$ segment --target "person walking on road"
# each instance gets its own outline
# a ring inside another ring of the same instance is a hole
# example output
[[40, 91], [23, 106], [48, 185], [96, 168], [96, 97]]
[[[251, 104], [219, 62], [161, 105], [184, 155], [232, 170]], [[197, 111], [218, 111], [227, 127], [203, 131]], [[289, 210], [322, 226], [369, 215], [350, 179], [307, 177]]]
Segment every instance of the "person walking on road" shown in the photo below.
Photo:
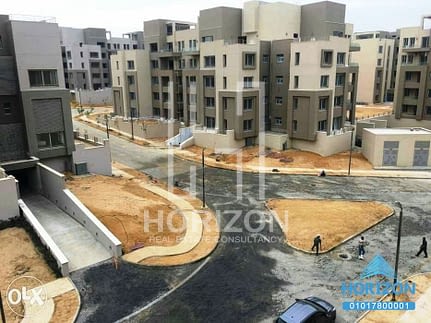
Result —
[[365, 249], [365, 245], [366, 243], [364, 237], [365, 236], [361, 236], [359, 242], [358, 248], [359, 254], [359, 259], [363, 260], [364, 259]]
[[426, 237], [423, 237], [422, 244], [421, 244], [419, 252], [415, 255], [418, 257], [423, 251], [424, 253], [424, 258], [428, 258], [427, 249], [427, 242]]
[[320, 235], [317, 235], [314, 239], [313, 245], [311, 249], [313, 252], [316, 248], [316, 257], [319, 253], [319, 249], [321, 249], [321, 240]]

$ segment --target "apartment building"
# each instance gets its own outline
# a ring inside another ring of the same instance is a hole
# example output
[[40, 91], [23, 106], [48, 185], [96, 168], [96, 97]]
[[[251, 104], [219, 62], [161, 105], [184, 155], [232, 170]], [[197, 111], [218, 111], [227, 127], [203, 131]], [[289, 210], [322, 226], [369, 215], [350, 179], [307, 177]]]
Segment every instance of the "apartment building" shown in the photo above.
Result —
[[75, 28], [61, 27], [61, 40], [64, 74], [67, 88], [72, 89], [96, 90], [112, 86], [110, 67], [110, 55], [115, 53], [119, 50], [127, 50], [138, 49], [142, 44], [143, 33], [137, 32], [123, 35], [123, 37], [111, 37], [111, 33], [102, 28], [93, 28], [79, 29]]
[[424, 17], [420, 27], [400, 28], [400, 45], [398, 57], [395, 98], [394, 102], [395, 118], [399, 119], [423, 121], [423, 126], [431, 127], [431, 61], [430, 57], [431, 51], [430, 41], [431, 35], [431, 29], [424, 29], [424, 20], [431, 17]]
[[13, 171], [33, 167], [35, 162], [39, 159], [49, 166], [61, 171], [71, 168], [71, 160], [74, 144], [70, 106], [70, 93], [65, 87], [58, 25], [45, 19], [39, 20], [33, 16], [31, 21], [16, 20], [12, 17], [0, 15], [0, 71], [3, 76], [0, 80], [0, 165], [7, 171]]
[[351, 61], [359, 66], [360, 72], [358, 82], [358, 92], [357, 97], [358, 102], [367, 104], [393, 101], [396, 75], [397, 58], [399, 47], [399, 34], [396, 32], [376, 31], [364, 32], [354, 33], [352, 40], [360, 46], [360, 51], [352, 53]]
[[[315, 142], [317, 132], [334, 135], [334, 131], [342, 129], [347, 119], [353, 124], [358, 69], [350, 64], [350, 52], [354, 50], [350, 43], [352, 26], [344, 22], [345, 5], [325, 1], [304, 6], [284, 3], [267, 3], [259, 1], [252, 1], [244, 3], [244, 9], [223, 7], [200, 10], [198, 23], [164, 20], [144, 21], [144, 49], [149, 55], [146, 61], [139, 61], [135, 68], [143, 74], [150, 73], [151, 85], [152, 113], [145, 107], [136, 107], [139, 115], [178, 119], [188, 125], [197, 125], [202, 131], [216, 135], [233, 134], [236, 146], [256, 144], [260, 130], [273, 131], [290, 138], [283, 147], [291, 147], [291, 140], [304, 140]], [[115, 111], [120, 114], [136, 109], [118, 95], [115, 103]], [[119, 73], [127, 75], [127, 62], [118, 55]], [[123, 93], [131, 92], [123, 89]]]

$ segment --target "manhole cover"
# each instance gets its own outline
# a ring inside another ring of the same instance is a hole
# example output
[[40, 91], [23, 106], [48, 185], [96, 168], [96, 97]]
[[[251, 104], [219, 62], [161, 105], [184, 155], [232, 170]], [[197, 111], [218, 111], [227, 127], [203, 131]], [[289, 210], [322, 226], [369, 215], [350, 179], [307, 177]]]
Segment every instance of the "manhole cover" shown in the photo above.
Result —
[[347, 253], [342, 253], [338, 254], [338, 257], [344, 260], [349, 260], [351, 259], [351, 255]]

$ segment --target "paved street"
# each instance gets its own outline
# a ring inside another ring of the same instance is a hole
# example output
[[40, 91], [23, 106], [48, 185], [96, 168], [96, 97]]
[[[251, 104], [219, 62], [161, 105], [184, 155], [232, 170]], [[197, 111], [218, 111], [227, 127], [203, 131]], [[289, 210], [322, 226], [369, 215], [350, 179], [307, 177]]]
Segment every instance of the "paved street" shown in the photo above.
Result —
[[[196, 322], [271, 321], [296, 298], [314, 295], [327, 299], [338, 308], [337, 322], [352, 322], [361, 312], [345, 312], [340, 309], [343, 300], [340, 289], [341, 282], [358, 279], [360, 273], [375, 254], [380, 253], [390, 264], [394, 263], [398, 216], [392, 217], [366, 232], [366, 237], [370, 244], [367, 248], [366, 262], [355, 259], [357, 241], [351, 241], [322, 256], [316, 257], [295, 251], [284, 244], [282, 232], [265, 209], [259, 193], [264, 192], [265, 198], [333, 198], [375, 200], [393, 204], [398, 199], [404, 206], [404, 217], [399, 272], [402, 277], [413, 273], [431, 270], [431, 260], [413, 257], [424, 235], [431, 233], [431, 181], [412, 179], [325, 177], [294, 175], [266, 175], [263, 186], [256, 174], [242, 174], [243, 183], [237, 186], [237, 173], [230, 171], [206, 168], [206, 200], [208, 205], [221, 214], [220, 223], [223, 229], [229, 228], [228, 232], [223, 232], [221, 242], [206, 265], [184, 285], [148, 309], [131, 318], [131, 322]], [[115, 321], [141, 308], [175, 286], [200, 265], [202, 261], [194, 264], [170, 268], [158, 268], [142, 267], [123, 264], [117, 272], [110, 263], [74, 273], [71, 277], [81, 291], [82, 310], [78, 321], [107, 322]], [[167, 177], [168, 169], [166, 151], [140, 147], [111, 135], [112, 159], [162, 179]], [[189, 168], [194, 165], [198, 171], [196, 187], [201, 188], [199, 166], [175, 158], [175, 177], [186, 190], [190, 187]], [[352, 260], [343, 260], [338, 256], [341, 252], [353, 255]], [[88, 134], [102, 136], [102, 132], [88, 127]], [[242, 192], [240, 200], [236, 197], [238, 188]], [[234, 211], [241, 216], [235, 221]], [[258, 232], [249, 229], [264, 227]], [[254, 214], [246, 213], [254, 210]], [[266, 216], [258, 216], [258, 212]]]

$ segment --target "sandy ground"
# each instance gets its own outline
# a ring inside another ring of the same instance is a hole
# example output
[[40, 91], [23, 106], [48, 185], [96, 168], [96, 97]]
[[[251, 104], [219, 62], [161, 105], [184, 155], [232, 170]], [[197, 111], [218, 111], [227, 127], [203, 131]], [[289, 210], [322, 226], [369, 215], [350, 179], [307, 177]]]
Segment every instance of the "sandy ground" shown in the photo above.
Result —
[[[183, 218], [174, 205], [165, 199], [139, 186], [140, 183], [151, 181], [144, 174], [126, 167], [118, 163], [114, 163], [115, 167], [130, 174], [134, 178], [128, 179], [118, 177], [94, 176], [75, 177], [72, 181], [67, 182], [68, 187], [111, 231], [122, 242], [125, 253], [146, 246], [169, 246], [177, 244], [184, 235]], [[200, 243], [188, 253], [181, 255], [165, 257], [155, 257], [144, 260], [141, 264], [150, 265], [177, 265], [196, 261], [208, 255], [217, 245], [219, 234], [219, 228], [214, 214], [210, 211], [200, 213], [204, 223], [203, 236]], [[192, 197], [178, 188], [174, 188], [174, 194], [182, 197], [199, 210], [202, 205], [201, 201]], [[145, 231], [145, 212], [147, 212], [149, 221], [156, 220], [160, 216], [162, 226], [160, 232], [157, 223], [151, 223], [147, 226], [149, 230]], [[165, 184], [153, 182], [155, 184], [166, 189]]]
[[277, 218], [283, 229], [288, 244], [303, 251], [311, 252], [314, 237], [320, 233], [322, 241], [322, 251], [327, 251], [337, 246], [347, 239], [358, 234], [391, 215], [393, 211], [389, 206], [380, 203], [368, 201], [319, 200], [287, 199], [270, 199], [267, 203], [268, 207]]
[[[15, 227], [5, 229], [0, 231], [0, 257], [1, 261], [0, 272], [0, 285], [7, 322], [20, 322], [21, 318], [13, 313], [7, 305], [5, 297], [7, 289], [10, 283], [15, 279], [22, 276], [32, 276], [38, 279], [43, 283], [47, 283], [56, 279], [55, 275], [45, 262], [42, 255], [37, 251], [32, 242], [30, 237], [24, 229]], [[29, 287], [37, 287], [35, 286], [26, 286]], [[18, 288], [21, 284], [17, 284]]]
[[[265, 150], [265, 158], [262, 166], [266, 167], [283, 168], [306, 168], [319, 170], [323, 169], [340, 170], [347, 170], [349, 161], [349, 152], [345, 152], [330, 156], [324, 157], [310, 152], [294, 150], [288, 150], [280, 152]], [[237, 169], [238, 154], [216, 154], [210, 149], [205, 149], [206, 165], [230, 169]], [[246, 170], [259, 166], [259, 147], [243, 148], [241, 155], [242, 167]], [[358, 169], [365, 170], [372, 169], [372, 165], [358, 152], [352, 153], [352, 169]], [[181, 155], [187, 158], [200, 162], [202, 148], [193, 145], [185, 150], [187, 155], [182, 154], [181, 151], [176, 151]]]
[[368, 106], [357, 105], [356, 108], [356, 118], [359, 119], [382, 115], [391, 114], [393, 110], [392, 105], [366, 105]]
[[[418, 318], [414, 319], [415, 311], [408, 313], [405, 311], [396, 311], [398, 310], [386, 311], [381, 310], [379, 311], [371, 311], [362, 319], [358, 322], [365, 323], [382, 323], [405, 322], [405, 323], [412, 322], [416, 322], [421, 323], [430, 322], [431, 308], [427, 308], [425, 314], [423, 311], [421, 314], [422, 319]], [[428, 289], [431, 288], [431, 273], [425, 273], [427, 274], [416, 275], [408, 280], [416, 283], [416, 293], [412, 295], [401, 295], [397, 297], [397, 301], [410, 302], [417, 302]], [[391, 294], [382, 299], [382, 301], [391, 301]], [[406, 314], [414, 315], [408, 318], [402, 316]], [[427, 317], [429, 319], [423, 322], [423, 317]], [[428, 297], [430, 295], [428, 292]]]
[[79, 297], [76, 291], [73, 290], [61, 295], [54, 298], [55, 305], [55, 309], [52, 317], [51, 318], [50, 323], [55, 323], [59, 322], [66, 323], [73, 323], [77, 310], [79, 306]]

